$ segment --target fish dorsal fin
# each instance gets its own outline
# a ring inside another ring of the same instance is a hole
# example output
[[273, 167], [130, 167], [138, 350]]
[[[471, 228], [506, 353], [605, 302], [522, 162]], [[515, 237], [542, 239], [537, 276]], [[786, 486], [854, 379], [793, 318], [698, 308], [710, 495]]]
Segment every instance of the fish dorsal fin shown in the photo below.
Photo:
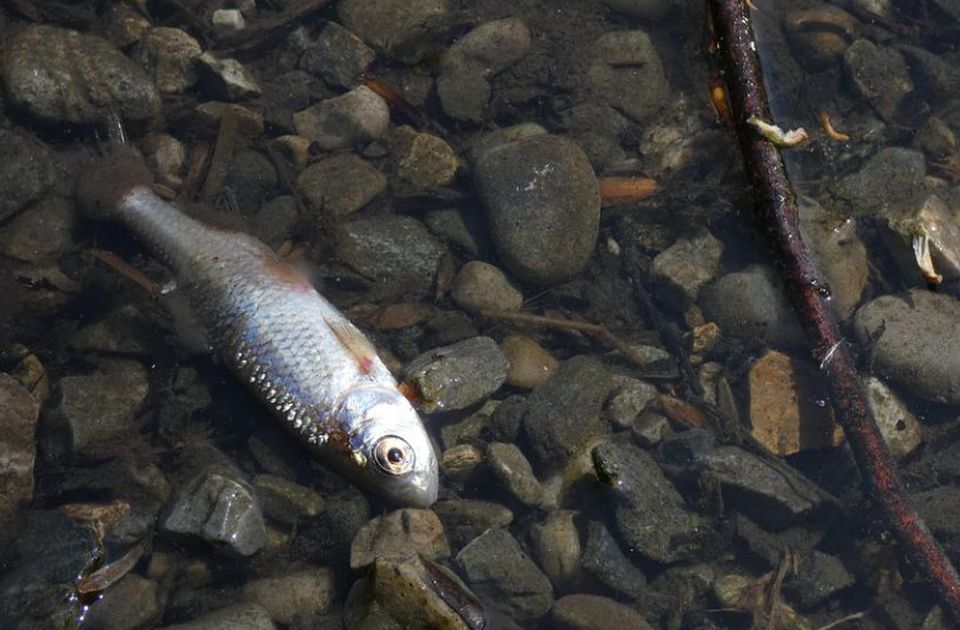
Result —
[[362, 332], [346, 319], [340, 318], [335, 319], [327, 318], [325, 320], [335, 336], [347, 352], [354, 356], [360, 371], [367, 375], [372, 370], [376, 354], [375, 348]]

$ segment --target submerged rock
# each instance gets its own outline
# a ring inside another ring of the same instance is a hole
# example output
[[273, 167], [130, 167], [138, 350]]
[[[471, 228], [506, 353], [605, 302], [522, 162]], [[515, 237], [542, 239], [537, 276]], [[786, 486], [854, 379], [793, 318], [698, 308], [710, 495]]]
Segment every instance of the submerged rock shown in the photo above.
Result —
[[0, 128], [0, 146], [3, 146], [3, 160], [0, 160], [0, 190], [4, 191], [0, 199], [0, 223], [22, 210], [29, 204], [41, 198], [54, 184], [53, 156], [45, 146], [33, 138]]
[[243, 592], [244, 598], [262, 606], [276, 623], [290, 625], [298, 619], [309, 620], [332, 609], [336, 598], [335, 582], [333, 571], [327, 568], [312, 568], [254, 580], [244, 585]]
[[548, 514], [544, 520], [531, 526], [529, 536], [531, 549], [541, 568], [558, 590], [566, 590], [575, 584], [580, 575], [581, 548], [579, 531], [576, 520], [579, 513], [573, 510], [554, 510]]
[[784, 582], [784, 593], [790, 601], [794, 603], [799, 610], [804, 611], [814, 608], [839, 592], [855, 584], [855, 579], [838, 558], [818, 551], [812, 551], [807, 557], [803, 558], [796, 572]]
[[593, 450], [594, 465], [601, 482], [610, 485], [614, 499], [617, 528], [625, 542], [638, 553], [659, 563], [669, 563], [694, 557], [710, 542], [712, 532], [708, 524], [700, 516], [687, 510], [684, 500], [663, 474], [650, 454], [629, 443], [603, 443]]
[[482, 120], [491, 91], [487, 78], [502, 71], [525, 56], [531, 45], [531, 36], [526, 24], [518, 18], [512, 17], [483, 23], [466, 34], [451, 46], [444, 56], [437, 82], [437, 94], [444, 112], [454, 119], [477, 122]]
[[559, 368], [560, 362], [548, 350], [544, 348], [534, 339], [526, 335], [510, 335], [501, 341], [500, 348], [508, 360], [510, 365], [506, 379], [507, 384], [524, 389], [533, 389], [541, 385], [549, 379]]
[[52, 429], [55, 446], [70, 454], [86, 457], [100, 457], [116, 451], [123, 441], [123, 437], [135, 434], [136, 426], [134, 422], [137, 412], [146, 400], [149, 389], [148, 371], [139, 362], [116, 360], [102, 363], [100, 369], [90, 374], [67, 376], [60, 379], [54, 390], [55, 404], [46, 421]]
[[705, 230], [692, 238], [679, 240], [654, 258], [651, 268], [651, 274], [659, 289], [658, 297], [680, 312], [696, 299], [700, 289], [712, 280], [717, 272], [723, 251], [722, 243]]
[[521, 280], [541, 284], [553, 284], [571, 279], [585, 267], [594, 248], [599, 229], [600, 201], [597, 181], [588, 159], [577, 146], [565, 138], [549, 135], [535, 135], [488, 146], [474, 152], [473, 175], [478, 194], [486, 210], [494, 243], [505, 266]]
[[416, 358], [407, 365], [404, 371], [407, 381], [415, 385], [425, 404], [435, 409], [452, 410], [463, 409], [481, 401], [494, 392], [504, 383], [509, 363], [492, 338], [480, 336], [465, 340], [458, 343], [429, 351]]
[[560, 468], [573, 456], [585, 447], [591, 438], [608, 434], [610, 429], [600, 415], [601, 408], [611, 386], [610, 375], [598, 361], [585, 356], [576, 356], [561, 364], [554, 376], [535, 389], [528, 398], [529, 407], [522, 420], [522, 428], [530, 444], [530, 452], [538, 463], [550, 468]]
[[550, 612], [551, 627], [557, 630], [606, 630], [610, 629], [653, 630], [652, 626], [634, 609], [609, 598], [591, 594], [578, 593], [565, 596], [557, 600]]
[[433, 506], [433, 510], [441, 520], [454, 548], [460, 548], [489, 528], [504, 528], [510, 525], [514, 517], [513, 512], [508, 508], [498, 503], [477, 500], [456, 498], [440, 501]]
[[32, 500], [34, 487], [34, 464], [36, 456], [35, 434], [40, 408], [39, 402], [14, 378], [5, 373], [0, 373], [0, 528], [6, 527], [10, 517], [20, 505]]
[[523, 302], [522, 294], [506, 277], [498, 267], [482, 261], [469, 261], [460, 269], [454, 281], [451, 293], [453, 300], [464, 310], [473, 313], [485, 310], [518, 310]]
[[162, 615], [158, 583], [134, 573], [129, 573], [107, 589], [84, 617], [83, 624], [92, 629], [101, 630], [134, 630], [138, 628], [154, 627]]
[[144, 121], [153, 118], [159, 112], [160, 100], [157, 88], [139, 65], [124, 55], [103, 38], [47, 25], [32, 25], [14, 33], [7, 42], [2, 74], [7, 94], [12, 104], [47, 122], [82, 124], [102, 124], [114, 113], [129, 121]]
[[909, 69], [902, 54], [892, 47], [878, 47], [868, 39], [858, 39], [845, 51], [844, 60], [855, 87], [885, 121], [890, 122], [894, 120], [902, 101], [914, 90]]
[[750, 431], [752, 436], [772, 453], [782, 456], [792, 455], [801, 451], [837, 446], [844, 440], [842, 430], [834, 419], [830, 403], [827, 383], [813, 365], [772, 350], [767, 352], [751, 366], [749, 371], [750, 415]]
[[646, 120], [670, 101], [670, 90], [659, 54], [647, 33], [641, 30], [612, 31], [601, 36], [593, 45], [593, 58], [586, 72], [586, 82], [588, 93], [596, 100], [609, 105], [637, 122]]
[[[475, 597], [459, 578], [435, 564], [428, 566], [418, 558], [414, 557], [404, 561], [377, 559], [367, 576], [357, 581], [351, 589], [345, 605], [344, 622], [347, 630], [400, 630], [408, 628], [422, 628], [426, 630], [469, 630], [472, 626], [468, 626], [462, 615], [483, 616]], [[447, 601], [466, 602], [472, 609], [455, 610]]]
[[[184, 484], [178, 488], [170, 507], [159, 525], [163, 531], [173, 534], [194, 536], [241, 556], [249, 556], [261, 549], [267, 542], [267, 532], [259, 502], [254, 491], [233, 466], [223, 461], [214, 461], [203, 466]], [[212, 459], [223, 459], [213, 454]]]
[[905, 457], [915, 450], [923, 441], [923, 432], [920, 423], [900, 398], [881, 380], [874, 376], [867, 376], [862, 379], [863, 390], [881, 432], [893, 456], [897, 458]]
[[198, 77], [195, 60], [202, 54], [202, 47], [197, 40], [181, 29], [166, 27], [158, 27], [150, 29], [140, 41], [135, 50], [134, 55], [139, 62], [151, 75], [159, 91], [163, 93], [174, 94], [182, 93], [196, 84]]
[[446, 0], [343, 0], [337, 4], [337, 13], [344, 26], [357, 34], [360, 38], [379, 52], [389, 56], [399, 53], [427, 35], [447, 15], [448, 9]]
[[380, 137], [386, 130], [389, 124], [389, 108], [381, 97], [364, 85], [342, 95], [322, 101], [293, 115], [293, 123], [298, 134], [316, 143], [319, 148], [329, 151], [345, 148]]
[[553, 602], [553, 591], [550, 581], [524, 552], [514, 537], [504, 529], [495, 528], [487, 531], [469, 543], [457, 554], [456, 559], [468, 583], [494, 606], [524, 626], [528, 626], [547, 613]]
[[684, 484], [694, 483], [721, 493], [725, 505], [738, 510], [767, 529], [779, 530], [798, 522], [816, 522], [818, 527], [823, 528], [836, 516], [838, 508], [837, 500], [798, 471], [776, 458], [761, 457], [734, 446], [715, 447], [713, 433], [695, 428], [669, 437], [661, 444], [658, 457], [667, 473]]
[[265, 513], [272, 518], [283, 523], [293, 525], [300, 523], [306, 523], [318, 516], [324, 508], [324, 502], [322, 496], [313, 489], [273, 475], [264, 474], [254, 477], [254, 486]]
[[859, 170], [838, 180], [832, 188], [833, 193], [849, 215], [877, 215], [889, 218], [896, 218], [920, 208], [927, 193], [925, 181], [926, 163], [922, 152], [902, 147], [885, 147], [872, 156]]
[[960, 337], [955, 331], [960, 330], [960, 302], [946, 295], [923, 290], [914, 290], [906, 294], [882, 296], [868, 303], [857, 312], [854, 318], [854, 330], [860, 344], [871, 345], [875, 370], [906, 390], [923, 399], [948, 404], [960, 404]]
[[350, 553], [350, 564], [352, 569], [359, 569], [374, 563], [378, 559], [401, 562], [418, 555], [428, 559], [443, 558], [449, 556], [450, 550], [442, 523], [434, 512], [427, 510], [405, 508], [374, 518], [359, 531], [353, 541]]
[[423, 294], [433, 286], [437, 272], [437, 267], [446, 250], [420, 222], [409, 216], [388, 216], [351, 221], [339, 227], [336, 252], [339, 258], [359, 273], [377, 281], [403, 287], [415, 294]]
[[307, 167], [297, 178], [296, 183], [298, 189], [316, 208], [333, 217], [344, 217], [361, 209], [385, 190], [387, 185], [386, 176], [367, 161], [352, 153], [342, 153], [316, 162]]
[[268, 611], [257, 603], [238, 603], [220, 609], [189, 622], [167, 626], [162, 630], [275, 630], [275, 626]]
[[323, 29], [315, 42], [305, 50], [297, 63], [300, 68], [322, 79], [330, 86], [346, 88], [352, 88], [376, 57], [374, 53], [359, 37], [336, 22], [330, 21]]
[[648, 588], [646, 577], [642, 570], [630, 561], [624, 554], [616, 540], [603, 523], [591, 520], [586, 529], [586, 540], [580, 562], [584, 571], [606, 587], [634, 601], [640, 601]]
[[452, 147], [439, 137], [423, 132], [418, 132], [407, 126], [402, 126], [392, 134], [389, 141], [394, 169], [391, 187], [397, 194], [406, 195], [430, 192], [451, 185], [461, 162]]
[[72, 234], [75, 212], [75, 208], [69, 200], [58, 196], [48, 196], [14, 218], [0, 229], [0, 253], [11, 258], [32, 263], [55, 260], [73, 245]]
[[102, 548], [92, 529], [58, 511], [29, 513], [17, 524], [17, 537], [4, 551], [4, 571], [0, 576], [0, 626], [10, 628], [55, 628], [75, 626], [80, 610], [79, 602], [73, 595], [78, 576], [86, 575], [101, 559]]
[[752, 265], [740, 271], [724, 275], [701, 292], [700, 302], [706, 316], [717, 323], [724, 334], [749, 340], [758, 339], [778, 348], [797, 348], [802, 346], [804, 337], [799, 323], [785, 296], [784, 291], [774, 269], [766, 266]]
[[530, 464], [520, 449], [513, 444], [493, 442], [488, 445], [487, 452], [487, 463], [494, 475], [513, 496], [523, 503], [529, 506], [538, 506], [543, 498], [543, 489]]

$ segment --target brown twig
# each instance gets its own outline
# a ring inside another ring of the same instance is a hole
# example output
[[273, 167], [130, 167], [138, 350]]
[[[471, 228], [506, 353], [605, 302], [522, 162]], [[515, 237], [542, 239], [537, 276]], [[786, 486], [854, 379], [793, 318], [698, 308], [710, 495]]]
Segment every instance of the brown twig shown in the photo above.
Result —
[[868, 493], [880, 510], [886, 523], [909, 554], [919, 571], [935, 589], [942, 603], [956, 621], [960, 621], [960, 576], [909, 502], [905, 491], [895, 472], [894, 463], [860, 387], [853, 357], [842, 338], [817, 269], [800, 235], [796, 199], [777, 148], [745, 123], [751, 115], [772, 121], [754, 41], [749, 11], [742, 0], [708, 0], [733, 108], [746, 171], [756, 197], [758, 213], [768, 233], [770, 241], [786, 270], [787, 290], [802, 321], [815, 358], [828, 379], [833, 407], [852, 449]]
[[221, 190], [223, 182], [234, 151], [238, 125], [238, 116], [233, 107], [226, 107], [223, 112], [220, 122], [217, 138], [206, 179], [201, 190], [200, 200], [205, 203], [212, 203]]
[[641, 366], [649, 364], [650, 360], [636, 352], [629, 344], [615, 335], [603, 325], [589, 322], [538, 315], [516, 311], [494, 310], [483, 310], [477, 314], [484, 318], [518, 322], [541, 327], [582, 332], [591, 335], [620, 353], [625, 358], [636, 365]]
[[114, 253], [106, 250], [92, 248], [88, 250], [89, 254], [108, 266], [121, 275], [134, 282], [153, 296], [156, 297], [160, 296], [163, 292], [162, 288], [155, 282]]

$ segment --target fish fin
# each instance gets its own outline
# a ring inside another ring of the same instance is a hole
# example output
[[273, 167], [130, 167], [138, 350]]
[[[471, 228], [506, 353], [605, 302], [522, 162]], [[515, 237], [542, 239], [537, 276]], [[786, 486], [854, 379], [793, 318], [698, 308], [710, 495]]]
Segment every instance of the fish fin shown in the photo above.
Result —
[[333, 321], [327, 318], [326, 322], [345, 349], [354, 356], [361, 371], [367, 375], [372, 370], [376, 353], [375, 349], [371, 343], [360, 330], [347, 320], [341, 319]]

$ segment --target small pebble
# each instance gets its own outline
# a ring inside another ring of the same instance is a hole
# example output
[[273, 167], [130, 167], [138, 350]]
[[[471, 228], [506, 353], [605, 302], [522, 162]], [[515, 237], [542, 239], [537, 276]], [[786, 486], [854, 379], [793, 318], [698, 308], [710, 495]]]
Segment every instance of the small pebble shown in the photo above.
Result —
[[267, 610], [258, 604], [252, 603], [240, 603], [227, 606], [188, 622], [163, 627], [163, 630], [224, 630], [228, 629], [237, 630], [275, 630], [276, 628]]
[[275, 577], [260, 578], [246, 583], [243, 588], [244, 599], [262, 606], [276, 623], [289, 625], [298, 619], [309, 619], [332, 610], [336, 597], [336, 584], [332, 570], [327, 568], [317, 568], [283, 573]]
[[510, 282], [498, 267], [482, 261], [470, 261], [461, 268], [454, 281], [451, 296], [458, 306], [471, 313], [477, 313], [484, 310], [518, 310], [523, 302], [522, 293]]
[[457, 444], [443, 451], [440, 458], [440, 470], [444, 476], [457, 481], [462, 481], [470, 477], [477, 469], [483, 461], [483, 453], [472, 444]]
[[421, 222], [410, 216], [396, 216], [388, 215], [350, 221], [341, 224], [336, 235], [336, 253], [338, 258], [363, 276], [395, 288], [400, 286], [411, 296], [422, 295], [434, 288], [438, 266], [447, 251]]
[[589, 594], [572, 594], [563, 597], [556, 601], [550, 613], [551, 627], [557, 630], [608, 630], [612, 629], [653, 630], [652, 626], [635, 610], [610, 598]]
[[219, 9], [214, 11], [211, 18], [214, 29], [218, 34], [227, 35], [243, 30], [246, 26], [243, 14], [239, 9]]
[[354, 32], [363, 40], [380, 52], [388, 56], [399, 53], [429, 33], [430, 24], [439, 24], [448, 12], [447, 0], [341, 0], [337, 5], [337, 14], [344, 26]]
[[464, 409], [485, 399], [502, 385], [506, 377], [508, 361], [491, 338], [481, 336], [429, 351], [412, 360], [404, 370], [406, 380], [415, 384], [426, 408], [449, 410]]
[[178, 191], [182, 183], [182, 171], [186, 156], [186, 150], [182, 142], [176, 138], [166, 133], [155, 133], [145, 137], [141, 144], [146, 164], [155, 175], [157, 182]]
[[495, 606], [524, 626], [530, 626], [548, 612], [553, 602], [553, 588], [548, 578], [524, 552], [515, 538], [507, 530], [497, 528], [488, 530], [466, 545], [455, 557], [466, 580], [480, 596], [484, 597]]
[[549, 379], [559, 368], [560, 362], [534, 339], [526, 335], [510, 335], [501, 342], [499, 347], [510, 363], [510, 367], [507, 373], [506, 384], [523, 389], [533, 389], [539, 386]]
[[580, 534], [577, 526], [576, 519], [579, 513], [573, 510], [554, 510], [548, 514], [544, 521], [535, 523], [530, 528], [531, 549], [541, 568], [557, 589], [562, 590], [575, 584], [579, 576], [581, 553]]
[[350, 567], [356, 570], [367, 566], [379, 559], [400, 562], [419, 555], [428, 559], [443, 558], [449, 556], [451, 551], [441, 521], [433, 511], [428, 510], [405, 508], [374, 518], [357, 532], [350, 549]]
[[494, 475], [510, 493], [523, 503], [530, 506], [538, 506], [543, 499], [543, 490], [529, 462], [517, 446], [511, 444], [492, 442], [487, 447], [487, 463]]
[[322, 209], [324, 213], [334, 217], [343, 217], [358, 211], [387, 189], [387, 177], [367, 161], [352, 153], [342, 153], [316, 162], [307, 167], [298, 177], [296, 183], [298, 190], [316, 207]]
[[417, 132], [406, 125], [397, 129], [390, 138], [391, 151], [394, 167], [392, 186], [399, 194], [413, 194], [430, 192], [450, 185], [460, 165], [460, 161], [453, 149], [444, 141], [436, 136], [422, 132]]
[[262, 89], [258, 83], [239, 61], [231, 58], [219, 59], [207, 51], [199, 56], [197, 60], [202, 71], [201, 75], [206, 89], [213, 97], [233, 102], [260, 96]]
[[265, 513], [272, 518], [283, 523], [291, 525], [308, 522], [318, 516], [324, 508], [324, 502], [322, 496], [312, 489], [273, 475], [262, 474], [255, 477], [253, 484]]
[[327, 23], [317, 39], [299, 58], [298, 67], [322, 79], [331, 87], [352, 88], [374, 60], [375, 54], [359, 37], [336, 22], [331, 21]]
[[148, 70], [160, 92], [170, 94], [183, 93], [197, 83], [198, 79], [196, 60], [203, 52], [199, 42], [183, 30], [169, 27], [156, 27], [149, 30], [139, 43], [134, 53], [138, 61]]
[[345, 148], [377, 138], [383, 135], [389, 125], [390, 111], [382, 98], [365, 86], [361, 86], [340, 96], [325, 100], [293, 115], [293, 123], [298, 134], [316, 143], [319, 148], [327, 151]]

